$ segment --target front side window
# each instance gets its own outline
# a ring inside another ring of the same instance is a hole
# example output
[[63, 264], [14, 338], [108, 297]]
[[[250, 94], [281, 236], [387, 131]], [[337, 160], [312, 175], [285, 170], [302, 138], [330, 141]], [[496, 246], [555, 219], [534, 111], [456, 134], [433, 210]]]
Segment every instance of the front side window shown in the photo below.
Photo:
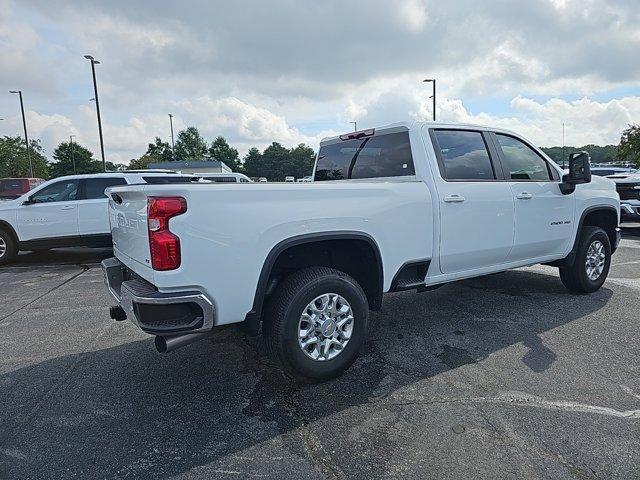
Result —
[[441, 175], [447, 180], [471, 181], [486, 180], [492, 180], [496, 178], [488, 150], [481, 132], [458, 130], [436, 130], [435, 135], [438, 143]]
[[78, 187], [78, 180], [73, 179], [71, 180], [65, 180], [56, 182], [45, 187], [31, 196], [31, 201], [35, 203], [45, 203], [69, 201], [73, 201], [77, 199]]
[[103, 178], [85, 179], [85, 192], [84, 199], [90, 200], [91, 199], [98, 199], [107, 198], [105, 194], [105, 190], [110, 187], [126, 184], [126, 180], [122, 177], [113, 177], [109, 178]]
[[511, 136], [500, 134], [495, 134], [503, 154], [503, 160], [511, 180], [520, 180], [549, 181], [551, 178], [547, 162], [525, 143]]
[[408, 132], [397, 132], [337, 142], [320, 146], [315, 175], [315, 181], [391, 177], [415, 175], [415, 171]]

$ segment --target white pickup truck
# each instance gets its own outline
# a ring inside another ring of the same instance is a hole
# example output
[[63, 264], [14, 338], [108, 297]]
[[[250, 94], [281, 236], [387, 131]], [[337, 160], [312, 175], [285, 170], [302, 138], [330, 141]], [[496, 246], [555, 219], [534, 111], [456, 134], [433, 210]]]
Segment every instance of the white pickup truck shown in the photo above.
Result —
[[112, 307], [111, 316], [118, 321], [128, 317], [144, 331], [156, 335], [156, 348], [162, 353], [205, 337], [218, 326], [242, 322], [250, 332], [263, 334], [273, 357], [291, 374], [309, 379], [326, 379], [342, 373], [356, 358], [367, 335], [369, 311], [381, 309], [383, 293], [407, 290], [425, 291], [453, 281], [540, 263], [559, 267], [561, 280], [570, 291], [586, 293], [599, 289], [607, 277], [611, 259], [619, 241], [620, 202], [612, 181], [590, 175], [588, 156], [584, 153], [571, 158], [570, 172], [566, 174], [543, 153], [514, 132], [480, 126], [406, 122], [325, 139], [321, 142], [312, 183], [140, 185], [108, 189], [115, 258], [103, 261], [106, 283], [119, 305]]

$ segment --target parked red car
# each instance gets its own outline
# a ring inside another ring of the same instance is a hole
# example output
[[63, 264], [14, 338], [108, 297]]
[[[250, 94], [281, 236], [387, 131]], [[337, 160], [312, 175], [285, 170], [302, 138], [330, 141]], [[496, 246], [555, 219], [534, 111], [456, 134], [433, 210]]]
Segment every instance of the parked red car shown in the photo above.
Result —
[[45, 180], [38, 178], [5, 178], [0, 180], [0, 200], [15, 199], [28, 192], [45, 181]]

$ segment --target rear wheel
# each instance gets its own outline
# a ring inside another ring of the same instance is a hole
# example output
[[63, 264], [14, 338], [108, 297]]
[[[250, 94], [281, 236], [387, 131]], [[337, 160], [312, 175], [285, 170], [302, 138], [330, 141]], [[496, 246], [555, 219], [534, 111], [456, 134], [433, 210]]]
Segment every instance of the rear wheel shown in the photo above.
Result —
[[345, 273], [327, 267], [313, 267], [298, 271], [283, 281], [269, 303], [264, 328], [266, 343], [272, 357], [291, 375], [312, 380], [326, 380], [340, 375], [355, 361], [367, 336], [368, 328], [368, 305], [366, 296], [357, 282]]
[[12, 235], [8, 232], [6, 230], [0, 229], [0, 265], [2, 265], [10, 262], [16, 257], [17, 253], [17, 246]]
[[565, 287], [569, 290], [578, 293], [590, 293], [599, 289], [606, 280], [611, 262], [611, 247], [609, 238], [605, 231], [598, 227], [586, 226], [582, 230], [575, 258], [572, 267], [560, 267], [560, 278]]

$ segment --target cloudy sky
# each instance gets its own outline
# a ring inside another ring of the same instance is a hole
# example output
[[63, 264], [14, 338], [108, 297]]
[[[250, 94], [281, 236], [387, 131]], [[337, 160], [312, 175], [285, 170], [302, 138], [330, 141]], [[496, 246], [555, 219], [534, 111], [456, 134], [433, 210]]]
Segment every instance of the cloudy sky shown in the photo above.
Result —
[[640, 122], [640, 11], [637, 0], [529, 0], [525, 1], [427, 0], [273, 0], [164, 1], [104, 0], [64, 1], [0, 0], [0, 118], [0, 135], [22, 134], [17, 97], [4, 92], [16, 88], [24, 91], [30, 137], [40, 138], [48, 154], [71, 134], [98, 154], [96, 118], [89, 64], [82, 55], [92, 53], [101, 63], [97, 68], [107, 159], [120, 163], [141, 155], [155, 135], [170, 140], [168, 113], [174, 113], [176, 129], [195, 124], [208, 139], [223, 135], [242, 152], [278, 141], [288, 146], [306, 142], [315, 148], [320, 138], [349, 130], [354, 119], [363, 128], [411, 118], [426, 119], [431, 115], [430, 87], [420, 81], [428, 77], [438, 78], [438, 119], [497, 125], [516, 130], [543, 147], [562, 144], [562, 121], [566, 123], [567, 145], [616, 143], [627, 123]]

